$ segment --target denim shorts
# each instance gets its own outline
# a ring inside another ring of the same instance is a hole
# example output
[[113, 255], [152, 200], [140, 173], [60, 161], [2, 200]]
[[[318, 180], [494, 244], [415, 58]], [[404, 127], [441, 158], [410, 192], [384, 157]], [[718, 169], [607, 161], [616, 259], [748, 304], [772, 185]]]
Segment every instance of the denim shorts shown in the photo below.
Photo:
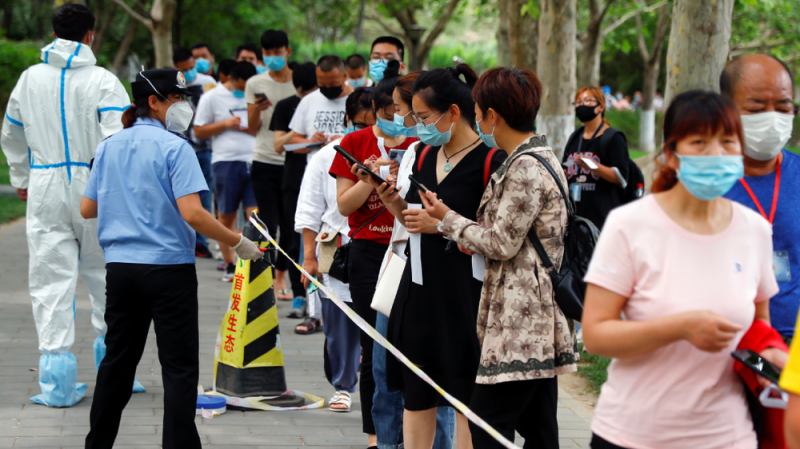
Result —
[[246, 162], [238, 161], [221, 161], [213, 164], [212, 169], [218, 210], [222, 214], [232, 214], [237, 211], [240, 203], [243, 203], [244, 209], [256, 207], [257, 205], [253, 191], [251, 177], [251, 164]]

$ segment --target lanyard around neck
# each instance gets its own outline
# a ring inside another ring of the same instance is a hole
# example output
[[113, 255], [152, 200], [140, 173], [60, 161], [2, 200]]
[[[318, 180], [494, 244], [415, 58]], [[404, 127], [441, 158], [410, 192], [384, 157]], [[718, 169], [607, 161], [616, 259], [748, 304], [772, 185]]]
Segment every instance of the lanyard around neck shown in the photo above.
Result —
[[740, 180], [743, 186], [752, 199], [761, 215], [772, 224], [774, 220], [779, 194], [780, 185], [781, 169], [782, 155], [777, 164], [776, 175], [773, 198], [769, 218], [766, 214], [759, 201], [750, 187], [745, 178], [741, 178]]

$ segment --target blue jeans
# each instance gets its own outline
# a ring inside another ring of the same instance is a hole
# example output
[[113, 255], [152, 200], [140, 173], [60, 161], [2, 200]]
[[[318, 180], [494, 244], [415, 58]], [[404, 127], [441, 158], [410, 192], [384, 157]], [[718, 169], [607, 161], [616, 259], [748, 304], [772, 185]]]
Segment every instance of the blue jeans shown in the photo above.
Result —
[[[403, 448], [403, 422], [404, 404], [402, 392], [389, 392], [387, 388], [386, 371], [386, 364], [387, 350], [382, 346], [376, 343], [373, 347], [373, 375], [376, 387], [373, 402], [372, 415], [376, 431], [379, 449], [398, 449]], [[456, 419], [454, 409], [450, 407], [438, 407], [437, 416], [437, 429], [433, 449], [452, 449]], [[384, 338], [387, 334], [389, 318], [377, 312], [376, 329]]]
[[[213, 184], [211, 166], [211, 161], [212, 153], [209, 149], [195, 153], [197, 158], [202, 172], [208, 186], [208, 193], [201, 195], [201, 203], [205, 210], [212, 213], [213, 188]], [[208, 247], [208, 239], [200, 233], [196, 233], [196, 243]]]

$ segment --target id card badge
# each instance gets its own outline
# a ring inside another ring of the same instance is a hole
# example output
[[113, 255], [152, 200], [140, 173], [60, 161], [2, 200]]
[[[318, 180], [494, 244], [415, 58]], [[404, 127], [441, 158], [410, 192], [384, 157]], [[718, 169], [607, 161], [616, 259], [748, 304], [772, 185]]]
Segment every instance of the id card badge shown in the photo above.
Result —
[[570, 186], [571, 195], [574, 202], [579, 202], [581, 198], [581, 183], [577, 183]]
[[777, 282], [787, 282], [791, 281], [791, 272], [788, 251], [784, 250], [774, 251], [773, 256], [773, 267]]

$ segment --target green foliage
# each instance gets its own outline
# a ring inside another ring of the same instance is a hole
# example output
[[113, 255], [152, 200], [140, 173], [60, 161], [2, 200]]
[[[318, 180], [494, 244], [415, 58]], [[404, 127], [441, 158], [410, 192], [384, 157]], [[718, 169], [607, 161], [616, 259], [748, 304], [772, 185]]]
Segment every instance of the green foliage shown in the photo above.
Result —
[[[599, 393], [602, 386], [607, 379], [607, 369], [612, 359], [605, 357], [591, 354], [587, 352], [580, 352], [580, 361], [578, 364], [578, 374], [588, 380], [591, 388], [595, 393]], [[583, 345], [579, 343], [579, 349], [583, 351]]]
[[11, 221], [19, 218], [25, 216], [26, 210], [26, 202], [22, 201], [17, 198], [0, 197], [0, 224], [4, 224]]
[[40, 45], [29, 42], [17, 42], [4, 39], [0, 39], [0, 67], [4, 68], [0, 75], [0, 108], [4, 109], [10, 96], [11, 92], [16, 84], [21, 73], [30, 66], [40, 62]]
[[10, 168], [8, 164], [4, 153], [0, 149], [0, 185], [10, 185], [10, 181], [9, 170]]

